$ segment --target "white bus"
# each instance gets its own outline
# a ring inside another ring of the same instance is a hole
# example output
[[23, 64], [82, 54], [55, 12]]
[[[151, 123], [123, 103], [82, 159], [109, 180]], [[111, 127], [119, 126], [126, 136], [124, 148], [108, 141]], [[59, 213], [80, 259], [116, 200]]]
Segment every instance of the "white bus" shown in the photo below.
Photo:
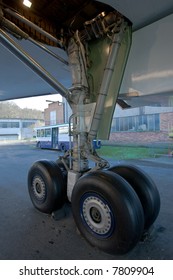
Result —
[[60, 125], [56, 125], [37, 127], [36, 130], [36, 138], [37, 144], [36, 144], [38, 148], [57, 149], [63, 151], [65, 151], [69, 149], [69, 124], [58, 124]]

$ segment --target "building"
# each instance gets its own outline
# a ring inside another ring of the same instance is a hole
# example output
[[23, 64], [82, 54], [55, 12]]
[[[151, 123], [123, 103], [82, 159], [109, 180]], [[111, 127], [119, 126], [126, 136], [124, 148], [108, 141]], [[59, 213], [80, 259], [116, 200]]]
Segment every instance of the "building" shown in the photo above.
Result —
[[64, 123], [64, 107], [62, 102], [56, 101], [58, 102], [50, 102], [52, 103], [48, 104], [48, 109], [47, 107], [44, 111], [44, 117], [45, 125], [51, 125], [60, 124]]
[[44, 111], [44, 117], [45, 125], [53, 125], [57, 124], [68, 123], [70, 115], [72, 114], [70, 107], [65, 98], [64, 99], [63, 97], [62, 102], [57, 101], [53, 101], [48, 104], [48, 109], [47, 107]]
[[112, 122], [112, 124], [110, 137], [110, 141], [121, 143], [138, 144], [161, 143], [165, 143], [172, 142], [172, 140], [169, 136], [171, 131], [173, 131], [173, 107], [152, 107], [148, 106], [137, 108], [122, 110], [117, 104]]
[[33, 138], [35, 135], [34, 127], [38, 126], [43, 125], [43, 120], [25, 119], [0, 119], [0, 140], [20, 140]]
[[[139, 144], [162, 143], [167, 143], [173, 141], [169, 136], [172, 135], [173, 138], [173, 107], [144, 106], [142, 107], [128, 109], [124, 110], [117, 104], [114, 114], [112, 122], [111, 131], [109, 140], [112, 142], [128, 144]], [[62, 102], [51, 102], [48, 106], [48, 108], [44, 110], [45, 125], [51, 125], [64, 123], [68, 123], [70, 117], [72, 113], [70, 107], [65, 99], [63, 97]]]

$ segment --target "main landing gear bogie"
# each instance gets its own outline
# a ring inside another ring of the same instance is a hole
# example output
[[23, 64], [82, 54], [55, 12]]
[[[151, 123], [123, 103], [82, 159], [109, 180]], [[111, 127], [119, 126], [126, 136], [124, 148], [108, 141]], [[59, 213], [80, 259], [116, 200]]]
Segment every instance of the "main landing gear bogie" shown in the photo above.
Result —
[[[160, 207], [160, 197], [154, 182], [142, 171], [134, 166], [124, 165], [111, 167], [109, 170], [89, 171], [79, 178], [74, 186], [71, 199], [72, 210], [74, 219], [79, 230], [82, 235], [90, 244], [106, 252], [113, 254], [123, 254], [129, 252], [138, 242], [141, 238], [143, 234], [154, 222], [158, 215]], [[61, 208], [67, 200], [67, 171], [64, 164], [59, 160], [55, 162], [45, 160], [41, 160], [34, 163], [29, 172], [28, 177], [28, 186], [29, 192], [33, 205], [42, 212], [49, 213]]]

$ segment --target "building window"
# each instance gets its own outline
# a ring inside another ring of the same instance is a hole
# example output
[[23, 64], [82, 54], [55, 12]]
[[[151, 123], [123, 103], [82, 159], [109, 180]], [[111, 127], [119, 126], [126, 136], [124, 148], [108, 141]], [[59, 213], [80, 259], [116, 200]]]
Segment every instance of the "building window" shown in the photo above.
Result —
[[28, 128], [36, 124], [35, 123], [35, 122], [30, 121], [32, 122], [28, 121], [29, 122], [25, 121], [23, 122], [22, 123], [22, 127], [24, 128]]
[[50, 114], [50, 125], [55, 125], [56, 123], [56, 111], [51, 111]]
[[125, 117], [115, 118], [113, 119], [112, 124], [111, 132], [115, 132], [132, 131], [136, 131], [134, 132], [141, 131], [159, 131], [160, 129], [160, 118], [159, 114], [152, 114], [150, 115], [141, 115], [129, 117]]
[[19, 122], [12, 122], [8, 121], [10, 122], [0, 122], [0, 128], [19, 128]]

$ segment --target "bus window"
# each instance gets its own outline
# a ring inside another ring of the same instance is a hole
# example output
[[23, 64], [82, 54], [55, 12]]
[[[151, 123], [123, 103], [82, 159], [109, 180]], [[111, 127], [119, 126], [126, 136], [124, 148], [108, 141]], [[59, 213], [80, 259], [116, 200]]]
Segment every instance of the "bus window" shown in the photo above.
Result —
[[49, 128], [50, 129], [45, 129], [45, 137], [50, 137], [51, 135], [51, 129]]
[[40, 137], [41, 135], [39, 128], [37, 131], [37, 137]]
[[59, 127], [59, 134], [68, 134], [69, 130], [69, 127], [67, 126], [61, 126], [63, 127]]
[[45, 135], [45, 130], [43, 129], [41, 129], [40, 137], [44, 137]]

